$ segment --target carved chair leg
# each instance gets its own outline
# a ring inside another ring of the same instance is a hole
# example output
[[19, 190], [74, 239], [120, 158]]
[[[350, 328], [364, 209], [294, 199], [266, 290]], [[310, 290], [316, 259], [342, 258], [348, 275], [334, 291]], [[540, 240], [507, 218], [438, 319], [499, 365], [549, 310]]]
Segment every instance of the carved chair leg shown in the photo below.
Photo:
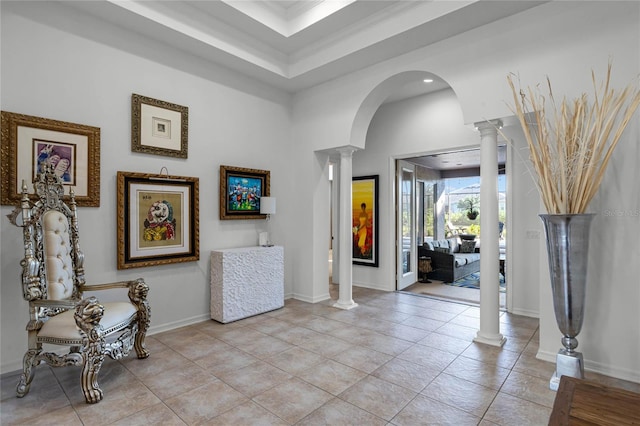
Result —
[[83, 363], [81, 379], [81, 386], [87, 403], [95, 403], [100, 401], [103, 397], [103, 393], [98, 384], [98, 374], [104, 360], [105, 352], [105, 340], [102, 329], [99, 323], [104, 314], [104, 307], [98, 303], [97, 299], [93, 296], [83, 300], [83, 301], [77, 305], [74, 317], [83, 339], [82, 351], [83, 355]]
[[147, 297], [149, 289], [144, 280], [140, 278], [132, 282], [129, 288], [129, 297], [131, 301], [138, 309], [138, 330], [135, 337], [134, 346], [138, 359], [143, 359], [149, 357], [150, 353], [145, 347], [145, 337], [150, 324], [150, 307], [147, 300]]
[[103, 399], [103, 391], [99, 388], [98, 381], [98, 374], [104, 360], [104, 355], [91, 350], [84, 354], [84, 362], [81, 375], [81, 386], [87, 403], [96, 403]]
[[29, 349], [25, 354], [23, 358], [23, 373], [21, 374], [19, 382], [17, 386], [17, 397], [22, 398], [29, 392], [31, 383], [35, 374], [35, 368], [40, 361], [35, 361], [43, 348], [39, 347], [35, 349]]

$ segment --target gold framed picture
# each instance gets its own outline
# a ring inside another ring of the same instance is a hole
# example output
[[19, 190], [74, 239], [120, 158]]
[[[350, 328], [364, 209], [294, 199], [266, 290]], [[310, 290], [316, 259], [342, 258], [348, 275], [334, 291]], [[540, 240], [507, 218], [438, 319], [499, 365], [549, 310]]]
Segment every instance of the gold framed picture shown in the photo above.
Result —
[[260, 201], [261, 197], [270, 195], [270, 171], [220, 165], [220, 220], [247, 219], [266, 219], [267, 215], [260, 213]]
[[61, 179], [64, 185], [69, 186], [74, 190], [77, 206], [92, 207], [100, 207], [100, 129], [96, 127], [4, 111], [1, 111], [1, 179], [2, 183], [1, 205], [16, 205], [21, 199], [22, 181], [26, 184], [31, 195], [35, 198], [32, 184], [38, 172], [47, 166], [53, 167], [55, 172]]
[[151, 154], [182, 158], [188, 158], [188, 107], [175, 104], [151, 98], [136, 94], [132, 94], [132, 151]]
[[117, 171], [117, 208], [118, 212], [117, 223], [118, 269], [125, 269], [199, 260], [199, 179], [192, 177], [173, 176]]

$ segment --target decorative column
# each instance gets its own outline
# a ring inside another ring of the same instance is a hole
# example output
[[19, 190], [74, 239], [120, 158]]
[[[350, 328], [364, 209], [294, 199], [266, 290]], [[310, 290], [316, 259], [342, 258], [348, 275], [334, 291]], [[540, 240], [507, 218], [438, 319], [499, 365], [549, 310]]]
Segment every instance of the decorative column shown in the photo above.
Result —
[[480, 224], [481, 228], [480, 273], [480, 327], [473, 341], [500, 347], [506, 342], [506, 338], [499, 331], [499, 233], [498, 229], [499, 215], [497, 183], [498, 171], [497, 146], [497, 129], [502, 126], [502, 122], [498, 120], [475, 123], [480, 132], [481, 140], [481, 158], [480, 169], [481, 185], [480, 189], [481, 217]]
[[337, 308], [349, 310], [357, 306], [352, 299], [352, 188], [352, 154], [357, 150], [351, 146], [337, 149], [340, 154], [339, 183], [339, 227], [338, 244], [339, 248], [338, 252], [339, 260], [339, 299], [333, 306]]

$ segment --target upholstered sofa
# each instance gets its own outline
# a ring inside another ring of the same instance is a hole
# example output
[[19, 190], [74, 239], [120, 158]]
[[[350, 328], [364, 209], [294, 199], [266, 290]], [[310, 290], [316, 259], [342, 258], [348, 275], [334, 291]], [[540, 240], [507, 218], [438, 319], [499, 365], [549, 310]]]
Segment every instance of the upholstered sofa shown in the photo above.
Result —
[[460, 242], [456, 237], [450, 239], [429, 241], [418, 247], [418, 257], [431, 257], [431, 266], [433, 270], [428, 277], [445, 282], [452, 282], [471, 274], [480, 271], [480, 253], [474, 241], [465, 242], [465, 241]]

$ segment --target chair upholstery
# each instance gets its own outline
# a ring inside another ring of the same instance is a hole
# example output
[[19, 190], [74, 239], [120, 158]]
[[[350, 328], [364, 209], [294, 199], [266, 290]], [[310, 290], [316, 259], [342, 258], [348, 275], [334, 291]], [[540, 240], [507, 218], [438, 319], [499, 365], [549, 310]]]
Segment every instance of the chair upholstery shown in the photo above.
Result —
[[[34, 185], [36, 196], [35, 204], [30, 201], [27, 186], [23, 182], [21, 204], [8, 217], [13, 224], [23, 229], [24, 257], [21, 261], [23, 296], [29, 303], [30, 320], [26, 327], [28, 335], [28, 349], [23, 358], [23, 371], [17, 387], [17, 397], [24, 397], [29, 391], [34, 375], [36, 366], [43, 362], [55, 367], [74, 365], [82, 367], [80, 384], [87, 403], [98, 403], [104, 396], [98, 384], [98, 374], [106, 355], [116, 360], [128, 355], [133, 348], [140, 359], [146, 358], [150, 355], [143, 342], [150, 323], [150, 308], [147, 301], [148, 287], [141, 277], [136, 280], [93, 285], [86, 285], [84, 274], [84, 256], [79, 246], [79, 234], [76, 204], [73, 191], [69, 193], [69, 203], [64, 203], [64, 188], [61, 180], [49, 168], [37, 176]], [[128, 289], [128, 300], [102, 303], [94, 296], [83, 298], [83, 292], [109, 291], [116, 289]], [[60, 351], [43, 352], [44, 343], [69, 347], [68, 353], [60, 355]]]

